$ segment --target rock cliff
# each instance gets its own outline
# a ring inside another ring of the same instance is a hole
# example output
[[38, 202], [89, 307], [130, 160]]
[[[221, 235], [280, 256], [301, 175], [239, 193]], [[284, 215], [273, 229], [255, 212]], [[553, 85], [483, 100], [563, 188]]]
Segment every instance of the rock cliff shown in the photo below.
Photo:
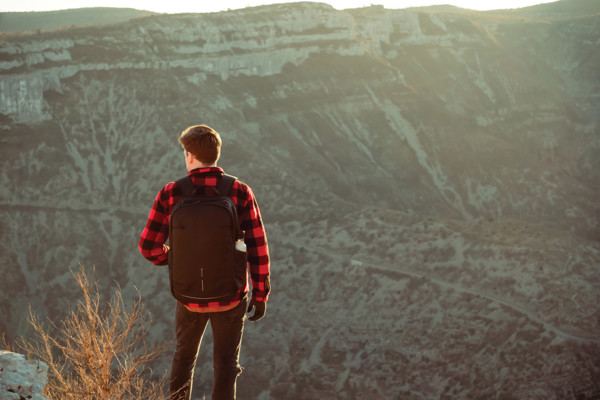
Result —
[[48, 367], [45, 363], [36, 361], [29, 361], [21, 354], [14, 353], [0, 349], [0, 397], [4, 400], [19, 400], [23, 399], [42, 400], [49, 400], [43, 397], [43, 392], [47, 382], [47, 373]]
[[[600, 9], [594, 0], [570, 0], [520, 10], [477, 12], [455, 8], [388, 10], [378, 6], [340, 11], [321, 3], [293, 3], [208, 14], [154, 15], [110, 25], [73, 28], [39, 34], [6, 35], [0, 43], [0, 205], [0, 267], [6, 283], [0, 303], [0, 327], [12, 337], [29, 334], [25, 317], [29, 303], [39, 312], [58, 318], [78, 292], [70, 282], [69, 268], [95, 264], [99, 281], [108, 288], [114, 280], [127, 292], [139, 287], [153, 313], [153, 338], [172, 339], [173, 301], [168, 293], [166, 269], [150, 266], [137, 252], [137, 241], [157, 190], [186, 173], [176, 137], [188, 125], [205, 122], [222, 133], [224, 144], [221, 166], [253, 187], [262, 210], [272, 249], [274, 290], [267, 319], [247, 328], [242, 363], [247, 367], [239, 386], [246, 399], [452, 398], [590, 398], [598, 393], [600, 314], [598, 303], [600, 252], [600, 138], [599, 121]], [[210, 359], [208, 350], [199, 360], [198, 391], [208, 390]]]

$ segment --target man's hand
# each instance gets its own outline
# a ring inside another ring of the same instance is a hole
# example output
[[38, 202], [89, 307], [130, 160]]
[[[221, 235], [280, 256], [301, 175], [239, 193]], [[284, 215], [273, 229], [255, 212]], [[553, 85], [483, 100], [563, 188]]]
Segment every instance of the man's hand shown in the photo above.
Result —
[[265, 314], [266, 310], [266, 302], [262, 302], [258, 301], [253, 298], [252, 298], [249, 304], [249, 306], [247, 311], [249, 314], [254, 307], [255, 309], [254, 314], [247, 319], [250, 319], [248, 320], [253, 322], [257, 321], [262, 318]]
[[169, 253], [167, 252], [171, 249], [170, 248], [168, 245], [164, 244], [163, 245], [163, 253]]

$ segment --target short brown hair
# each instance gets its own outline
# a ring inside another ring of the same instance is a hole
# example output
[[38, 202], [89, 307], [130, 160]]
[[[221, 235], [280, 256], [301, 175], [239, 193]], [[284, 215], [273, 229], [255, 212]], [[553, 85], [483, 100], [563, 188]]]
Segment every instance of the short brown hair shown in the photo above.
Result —
[[183, 131], [179, 138], [179, 142], [187, 152], [191, 153], [195, 158], [204, 164], [211, 164], [216, 163], [220, 156], [221, 140], [220, 135], [213, 129], [205, 125], [196, 125], [190, 127]]

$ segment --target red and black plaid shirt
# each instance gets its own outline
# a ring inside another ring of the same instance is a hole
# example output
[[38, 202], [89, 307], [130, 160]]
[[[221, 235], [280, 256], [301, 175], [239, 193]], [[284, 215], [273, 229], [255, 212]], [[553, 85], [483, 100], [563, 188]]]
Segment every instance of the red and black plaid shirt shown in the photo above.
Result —
[[[250, 187], [243, 183], [236, 180], [231, 189], [229, 196], [237, 206], [238, 216], [241, 229], [245, 232], [244, 240], [247, 247], [247, 256], [252, 286], [252, 297], [259, 301], [267, 301], [270, 289], [269, 278], [270, 267], [268, 245], [258, 205]], [[162, 249], [168, 238], [170, 214], [173, 208], [182, 198], [182, 192], [175, 182], [170, 182], [158, 194], [151, 209], [146, 226], [142, 233], [138, 246], [143, 256], [156, 265], [166, 265], [168, 261], [168, 254]], [[224, 172], [221, 168], [216, 167], [194, 169], [188, 174], [196, 186], [203, 188], [216, 187]], [[245, 287], [229, 304], [240, 301], [248, 290], [248, 282]], [[187, 304], [191, 307], [212, 307], [228, 305], [215, 302], [205, 305]], [[200, 188], [200, 194], [204, 194]]]

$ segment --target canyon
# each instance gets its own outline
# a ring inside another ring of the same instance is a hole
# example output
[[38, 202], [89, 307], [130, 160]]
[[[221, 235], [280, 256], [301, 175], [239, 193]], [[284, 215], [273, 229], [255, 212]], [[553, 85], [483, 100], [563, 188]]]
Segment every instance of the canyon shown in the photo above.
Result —
[[[375, 6], [339, 11], [326, 4], [305, 2], [255, 7], [210, 14], [150, 14], [123, 21], [40, 31], [3, 33], [0, 43], [0, 277], [0, 329], [10, 340], [33, 335], [27, 321], [29, 310], [58, 321], [79, 298], [71, 273], [85, 264], [108, 297], [117, 285], [131, 302], [139, 291], [152, 318], [151, 339], [173, 341], [174, 299], [169, 295], [167, 268], [154, 266], [140, 256], [136, 245], [157, 191], [186, 173], [177, 137], [187, 126], [205, 122], [222, 134], [224, 150], [219, 165], [252, 187], [261, 209], [271, 249], [273, 290], [265, 319], [246, 327], [241, 362], [245, 369], [238, 382], [238, 398], [256, 400], [375, 399], [597, 399], [600, 394], [600, 177], [600, 4], [593, 0], [564, 0], [522, 9], [480, 12], [447, 6], [393, 10]], [[211, 392], [211, 335], [207, 334], [199, 356], [194, 390], [198, 397]], [[167, 359], [154, 368], [157, 372], [169, 367]]]

